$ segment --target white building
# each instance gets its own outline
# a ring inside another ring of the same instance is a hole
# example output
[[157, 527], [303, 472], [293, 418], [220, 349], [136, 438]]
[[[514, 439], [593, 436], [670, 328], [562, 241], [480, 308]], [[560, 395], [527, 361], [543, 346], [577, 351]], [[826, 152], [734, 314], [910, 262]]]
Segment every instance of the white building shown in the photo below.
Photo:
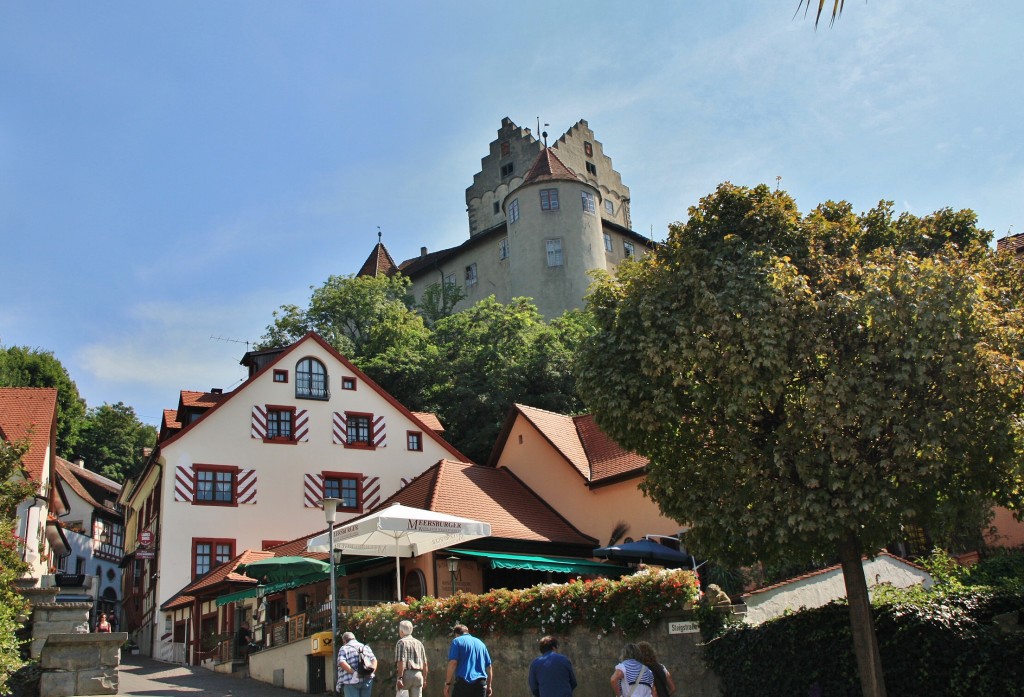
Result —
[[[183, 393], [175, 419], [167, 417], [155, 451], [138, 481], [127, 486], [125, 496], [129, 554], [125, 585], [128, 627], [142, 648], [158, 658], [170, 659], [173, 630], [171, 615], [160, 609], [188, 584], [247, 549], [261, 550], [324, 528], [324, 514], [318, 503], [324, 496], [344, 499], [339, 515], [355, 516], [380, 502], [440, 459], [466, 459], [431, 427], [440, 428], [433, 416], [411, 413], [319, 337], [311, 333], [285, 349], [247, 353], [243, 361], [251, 376], [233, 392]], [[368, 585], [362, 591], [367, 599], [393, 597], [393, 589]]]

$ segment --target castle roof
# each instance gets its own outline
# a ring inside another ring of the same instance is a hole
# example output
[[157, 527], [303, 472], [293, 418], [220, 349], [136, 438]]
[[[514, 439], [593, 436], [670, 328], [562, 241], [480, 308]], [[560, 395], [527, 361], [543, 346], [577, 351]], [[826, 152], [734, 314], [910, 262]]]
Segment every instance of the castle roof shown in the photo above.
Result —
[[577, 175], [559, 159], [553, 148], [544, 148], [534, 161], [520, 186], [525, 186], [536, 182], [563, 180], [579, 181]]
[[378, 242], [358, 272], [356, 276], [369, 276], [373, 277], [394, 275], [398, 270], [398, 266], [395, 262], [382, 242]]

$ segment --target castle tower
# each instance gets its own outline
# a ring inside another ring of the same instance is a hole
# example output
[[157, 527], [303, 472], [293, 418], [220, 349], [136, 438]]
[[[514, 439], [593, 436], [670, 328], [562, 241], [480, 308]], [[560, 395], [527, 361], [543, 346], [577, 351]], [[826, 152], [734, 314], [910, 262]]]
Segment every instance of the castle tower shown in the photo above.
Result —
[[[559, 159], [552, 148], [543, 148], [519, 186], [504, 197], [502, 208], [507, 222], [510, 296], [531, 296], [545, 317], [556, 316], [566, 309], [566, 299], [583, 298], [591, 281], [588, 272], [595, 268], [605, 268], [605, 255], [601, 217], [599, 212], [603, 207], [603, 198], [599, 188], [580, 178]], [[544, 288], [546, 292], [538, 297], [538, 288]]]

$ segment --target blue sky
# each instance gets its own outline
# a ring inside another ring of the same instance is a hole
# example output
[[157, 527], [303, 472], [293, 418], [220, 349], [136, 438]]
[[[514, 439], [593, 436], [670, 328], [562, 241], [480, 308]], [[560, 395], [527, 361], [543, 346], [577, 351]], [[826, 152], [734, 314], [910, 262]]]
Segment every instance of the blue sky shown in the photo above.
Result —
[[949, 0], [849, 3], [833, 29], [793, 15], [797, 1], [667, 2], [339, 2], [64, 2], [6, 0], [0, 10], [0, 344], [51, 349], [65, 365], [91, 407], [124, 400], [150, 424], [177, 401], [178, 389], [232, 388], [244, 374], [238, 364], [246, 346], [210, 338], [257, 340], [281, 303], [305, 304], [310, 288], [333, 274], [354, 274], [371, 249], [379, 226], [395, 260], [460, 243], [468, 236], [464, 194], [503, 118], [535, 128], [538, 116], [554, 136], [585, 117], [631, 191], [634, 228], [657, 239], [720, 182], [782, 184], [804, 211], [827, 199], [847, 199], [860, 211], [891, 198], [899, 211], [924, 214], [943, 207], [972, 208], [997, 237], [1023, 231], [1024, 157], [1020, 132], [1024, 59], [1018, 35], [1024, 24], [1024, 3], [999, 1], [982, 5]]

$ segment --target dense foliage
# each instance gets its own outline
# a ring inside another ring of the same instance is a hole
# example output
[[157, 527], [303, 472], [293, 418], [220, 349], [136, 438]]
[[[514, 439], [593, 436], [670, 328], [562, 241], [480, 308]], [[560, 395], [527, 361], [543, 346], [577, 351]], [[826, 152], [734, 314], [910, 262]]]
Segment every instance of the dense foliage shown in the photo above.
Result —
[[[1024, 611], [1024, 591], [1019, 574], [1024, 554], [999, 554], [970, 570], [960, 570], [930, 591], [915, 589], [880, 592], [875, 603], [875, 622], [889, 694], [938, 697], [958, 695], [1018, 695], [1024, 693], [1024, 631], [1003, 632], [993, 621], [999, 614], [1017, 622]], [[837, 602], [818, 609], [800, 611], [757, 626], [731, 626], [705, 646], [705, 663], [721, 677], [724, 697], [756, 694], [765, 697], [800, 695], [860, 695], [851, 649], [846, 605]], [[982, 578], [997, 585], [969, 585]]]
[[409, 409], [436, 413], [446, 428], [445, 437], [474, 462], [485, 462], [511, 405], [517, 402], [562, 413], [577, 413], [583, 408], [575, 392], [574, 356], [580, 343], [593, 329], [587, 313], [571, 312], [546, 323], [531, 300], [519, 297], [504, 305], [489, 297], [459, 313], [450, 313], [452, 301], [460, 297], [457, 287], [447, 289], [444, 303], [436, 296], [442, 288], [436, 286], [415, 309], [410, 307], [409, 280], [402, 277], [370, 277], [332, 276], [322, 287], [314, 288], [307, 310], [293, 305], [281, 307], [258, 346], [263, 347], [292, 343], [310, 330], [318, 333]]
[[418, 637], [448, 636], [454, 623], [465, 623], [475, 635], [516, 634], [526, 629], [535, 629], [543, 633], [562, 633], [575, 626], [582, 626], [604, 633], [618, 632], [629, 635], [646, 629], [664, 613], [681, 610], [697, 599], [699, 589], [696, 577], [689, 570], [640, 571], [616, 581], [603, 578], [592, 580], [575, 580], [565, 584], [544, 584], [521, 590], [497, 589], [482, 595], [460, 592], [445, 598], [425, 597], [419, 600], [408, 599], [406, 603], [382, 605], [356, 613], [347, 619], [346, 626], [365, 642], [392, 642], [398, 622], [404, 619], [412, 620]]
[[140, 423], [133, 408], [119, 402], [113, 405], [107, 404], [88, 410], [74, 456], [84, 458], [87, 468], [120, 483], [136, 475], [145, 463], [144, 450], [154, 446], [158, 432], [153, 426]]
[[16, 536], [14, 513], [19, 502], [33, 494], [33, 488], [26, 481], [21, 459], [28, 446], [22, 443], [11, 443], [0, 437], [0, 694], [8, 694], [8, 679], [23, 663], [20, 649], [21, 643], [16, 634], [21, 625], [18, 618], [27, 608], [25, 600], [14, 588], [14, 581], [22, 576], [27, 568], [21, 558], [21, 546], [25, 543]]

